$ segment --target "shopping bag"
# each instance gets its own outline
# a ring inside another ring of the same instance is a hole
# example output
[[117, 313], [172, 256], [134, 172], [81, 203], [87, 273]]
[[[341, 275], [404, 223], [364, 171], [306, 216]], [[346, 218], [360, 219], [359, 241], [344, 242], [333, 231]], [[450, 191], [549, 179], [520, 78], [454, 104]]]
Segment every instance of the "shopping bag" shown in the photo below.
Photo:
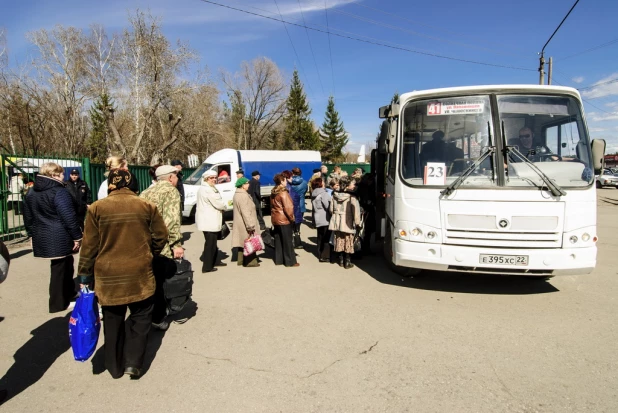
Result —
[[69, 337], [75, 360], [83, 362], [89, 359], [95, 351], [98, 341], [100, 331], [101, 323], [99, 316], [98, 306], [94, 292], [85, 287], [81, 291], [69, 320]]
[[163, 291], [169, 314], [179, 313], [190, 300], [192, 295], [193, 279], [193, 272], [191, 262], [182, 257], [181, 259], [174, 260], [176, 266], [174, 275], [166, 279], [163, 284]]
[[259, 251], [264, 250], [264, 242], [259, 234], [253, 234], [248, 238], [244, 241], [243, 254], [244, 256], [248, 256]]
[[275, 248], [274, 237], [274, 231], [271, 227], [270, 229], [264, 230], [261, 235], [264, 245], [269, 247], [271, 248]]
[[230, 233], [229, 226], [228, 228], [227, 224], [223, 223], [220, 231], [217, 236], [217, 239], [220, 240], [224, 240]]

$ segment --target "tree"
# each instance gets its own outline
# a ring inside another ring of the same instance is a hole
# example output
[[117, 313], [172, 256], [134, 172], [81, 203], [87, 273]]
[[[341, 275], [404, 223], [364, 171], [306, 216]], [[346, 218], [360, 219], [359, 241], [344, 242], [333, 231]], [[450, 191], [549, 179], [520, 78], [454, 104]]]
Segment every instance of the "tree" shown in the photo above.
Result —
[[267, 148], [272, 131], [282, 118], [285, 112], [285, 99], [283, 95], [285, 83], [277, 65], [268, 58], [261, 57], [249, 62], [242, 62], [240, 72], [232, 75], [223, 71], [222, 80], [226, 87], [231, 106], [231, 112], [228, 111], [227, 119], [233, 122], [232, 128], [237, 134], [237, 148], [250, 149]]
[[287, 112], [283, 120], [285, 128], [283, 135], [283, 144], [281, 149], [319, 150], [320, 142], [318, 135], [314, 130], [313, 125], [309, 117], [311, 111], [301, 82], [298, 75], [298, 71], [294, 70], [289, 96], [286, 101], [286, 108]]
[[339, 162], [343, 157], [343, 148], [348, 144], [348, 135], [344, 128], [343, 123], [340, 119], [338, 113], [335, 108], [334, 98], [330, 95], [326, 111], [325, 119], [320, 132], [322, 144], [321, 154], [324, 160], [332, 162]]
[[91, 126], [90, 135], [86, 143], [86, 147], [88, 151], [91, 162], [98, 163], [104, 163], [106, 158], [110, 154], [110, 150], [108, 138], [108, 127], [105, 116], [105, 111], [110, 107], [114, 107], [113, 103], [107, 94], [102, 94], [94, 103], [89, 112]]

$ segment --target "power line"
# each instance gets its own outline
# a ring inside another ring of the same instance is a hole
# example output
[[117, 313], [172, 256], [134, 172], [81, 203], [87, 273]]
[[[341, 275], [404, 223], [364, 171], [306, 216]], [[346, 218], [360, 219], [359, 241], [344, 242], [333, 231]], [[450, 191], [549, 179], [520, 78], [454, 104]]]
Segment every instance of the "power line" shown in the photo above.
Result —
[[577, 89], [581, 91], [591, 89], [602, 85], [614, 83], [618, 82], [618, 78], [616, 79], [610, 80], [594, 84], [584, 87]]
[[[368, 6], [363, 4], [357, 0], [352, 0], [350, 1], [360, 7], [361, 7], [382, 13], [386, 15], [392, 16], [401, 20], [413, 23], [416, 25], [423, 26], [428, 28], [440, 30], [440, 32], [445, 33], [450, 33], [459, 36], [465, 35], [471, 37], [479, 38], [479, 36], [472, 36], [464, 33], [446, 30], [444, 27], [440, 27], [426, 24], [425, 22], [412, 20], [395, 13], [389, 12], [381, 9]], [[484, 41], [482, 41], [483, 43], [490, 44], [502, 47], [504, 46], [503, 44]], [[523, 51], [527, 49], [519, 48], [515, 48]]]
[[[312, 44], [308, 33], [308, 29], [306, 27], [305, 30], [309, 44], [311, 53], [312, 55], [319, 81], [322, 92], [324, 95], [324, 90], [319, 70], [315, 56], [312, 46]], [[303, 23], [306, 26], [303, 10], [301, 5], [300, 0], [298, 0], [298, 3]]]
[[[281, 17], [281, 22], [282, 22], [293, 49], [297, 59], [299, 63], [299, 65], [303, 73], [306, 73], [303, 68], [302, 63], [298, 55], [295, 47], [292, 40], [286, 25], [284, 21], [278, 5], [277, 0], [274, 0], [278, 12]], [[313, 94], [310, 83], [307, 80], [307, 85], [309, 88], [311, 93]]]
[[494, 67], [525, 71], [537, 71], [534, 69], [484, 62], [453, 57], [429, 52], [423, 52], [405, 47], [388, 44], [381, 41], [376, 41], [366, 40], [353, 36], [330, 32], [313, 27], [299, 24], [268, 16], [242, 9], [226, 5], [209, 0], [199, 0], [206, 3], [252, 15], [275, 21], [288, 23], [287, 24], [299, 27], [305, 27], [310, 30], [325, 33], [331, 35], [356, 41], [375, 45], [388, 48], [422, 55], [460, 62], [480, 65]]
[[489, 48], [467, 44], [438, 37], [410, 30], [402, 27], [374, 20], [341, 10], [333, 10], [333, 12], [353, 18], [358, 20], [363, 21], [379, 26], [403, 32], [409, 34], [451, 44], [481, 50], [488, 51], [495, 54], [513, 56], [521, 58], [522, 57], [531, 57], [529, 56], [515, 55], [510, 53], [500, 52]]
[[607, 42], [591, 48], [585, 50], [565, 57], [557, 59], [554, 59], [554, 61], [559, 60], [561, 61], [587, 53], [618, 43], [618, 39], [614, 39], [614, 40]]
[[[583, 97], [580, 99], [586, 103], [591, 106], [605, 113], [613, 115], [616, 114], [618, 114], [618, 112], [610, 112], [603, 109], [590, 102], [588, 99], [584, 99]], [[554, 82], [561, 86], [567, 86], [564, 84], [562, 84], [558, 82]], [[618, 81], [618, 79], [615, 80]], [[580, 89], [579, 89], [577, 90], [582, 90]]]
[[544, 52], [545, 48], [549, 43], [557, 32], [573, 10], [580, 0], [576, 0], [576, 1], [571, 8], [557, 27], [552, 34], [543, 47], [541, 53], [542, 55]]
[[327, 29], [327, 33], [329, 50], [331, 73], [333, 92], [333, 97], [335, 94], [335, 87], [334, 72], [333, 63], [332, 52], [330, 35], [330, 31], [328, 17], [327, 4], [327, 0], [324, 0], [324, 8], [326, 17]]

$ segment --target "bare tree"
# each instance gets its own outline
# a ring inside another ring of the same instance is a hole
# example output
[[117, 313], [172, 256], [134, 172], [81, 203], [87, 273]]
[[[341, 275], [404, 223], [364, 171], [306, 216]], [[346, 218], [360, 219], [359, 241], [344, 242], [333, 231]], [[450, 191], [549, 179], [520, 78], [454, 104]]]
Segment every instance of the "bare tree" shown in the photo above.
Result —
[[108, 95], [118, 84], [118, 69], [117, 62], [119, 49], [117, 35], [108, 36], [104, 27], [97, 24], [90, 25], [90, 33], [88, 37], [84, 39], [84, 69], [86, 72], [87, 94], [92, 98]]
[[240, 114], [239, 119], [233, 119], [239, 122], [238, 129], [238, 138], [237, 146], [246, 149], [255, 149], [264, 147], [267, 143], [273, 129], [283, 116], [285, 111], [285, 91], [287, 86], [277, 65], [268, 58], [261, 57], [248, 62], [242, 62], [240, 71], [234, 75], [224, 72], [222, 74], [222, 79], [228, 91], [228, 95], [233, 110]]

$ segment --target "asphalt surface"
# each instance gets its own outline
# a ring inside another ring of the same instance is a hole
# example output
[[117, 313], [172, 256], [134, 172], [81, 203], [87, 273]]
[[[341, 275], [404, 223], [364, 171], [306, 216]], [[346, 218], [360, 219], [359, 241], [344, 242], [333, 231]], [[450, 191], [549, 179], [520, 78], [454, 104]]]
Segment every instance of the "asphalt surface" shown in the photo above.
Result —
[[[9, 278], [0, 287], [0, 387], [7, 390], [10, 397], [0, 408], [4, 412], [165, 412], [607, 412], [618, 411], [617, 301], [618, 189], [599, 189], [599, 250], [597, 267], [591, 275], [556, 277], [547, 282], [499, 276], [435, 273], [404, 280], [388, 271], [379, 255], [363, 259], [351, 270], [317, 261], [314, 255], [315, 231], [303, 225], [304, 251], [299, 251], [300, 268], [278, 268], [265, 256], [260, 268], [238, 268], [234, 263], [214, 273], [200, 274], [203, 237], [193, 225], [183, 226], [188, 257], [195, 270], [194, 303], [176, 317], [189, 319], [183, 324], [174, 323], [166, 333], [152, 331], [143, 378], [114, 380], [102, 367], [102, 351], [85, 363], [74, 361], [68, 340], [68, 314], [47, 314], [49, 262], [33, 258], [28, 245], [14, 247]], [[229, 253], [229, 238], [220, 243], [220, 249]]]

